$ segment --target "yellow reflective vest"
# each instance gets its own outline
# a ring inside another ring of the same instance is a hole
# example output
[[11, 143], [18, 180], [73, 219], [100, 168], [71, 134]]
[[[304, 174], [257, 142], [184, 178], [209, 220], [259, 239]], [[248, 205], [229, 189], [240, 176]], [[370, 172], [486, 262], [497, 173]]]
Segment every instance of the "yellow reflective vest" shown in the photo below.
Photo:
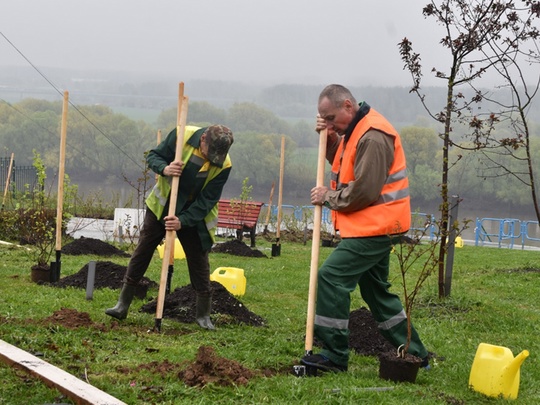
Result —
[[[148, 208], [160, 219], [164, 216], [164, 210], [170, 194], [172, 178], [160, 175], [157, 182], [150, 193], [145, 202]], [[182, 162], [188, 162], [196, 148], [187, 142], [200, 127], [192, 126], [186, 126], [184, 134], [184, 145], [182, 151]], [[204, 219], [206, 227], [213, 242], [215, 237], [215, 229], [217, 225], [218, 209], [217, 203], [207, 215]], [[221, 167], [212, 165], [208, 165], [208, 173], [203, 188], [207, 186], [207, 184], [224, 170], [231, 167], [232, 163], [229, 154]]]

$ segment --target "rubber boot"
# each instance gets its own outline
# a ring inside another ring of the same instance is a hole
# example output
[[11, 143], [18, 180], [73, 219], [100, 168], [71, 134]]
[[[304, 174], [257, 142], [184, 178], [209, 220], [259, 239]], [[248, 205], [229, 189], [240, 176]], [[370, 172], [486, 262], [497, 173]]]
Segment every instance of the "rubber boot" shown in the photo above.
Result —
[[210, 319], [211, 305], [212, 296], [206, 296], [196, 295], [196, 320], [200, 327], [210, 330], [216, 330]]
[[133, 299], [135, 294], [136, 286], [127, 284], [123, 284], [123, 286], [117, 303], [115, 307], [104, 310], [106, 314], [115, 318], [122, 320], [126, 318], [128, 311]]

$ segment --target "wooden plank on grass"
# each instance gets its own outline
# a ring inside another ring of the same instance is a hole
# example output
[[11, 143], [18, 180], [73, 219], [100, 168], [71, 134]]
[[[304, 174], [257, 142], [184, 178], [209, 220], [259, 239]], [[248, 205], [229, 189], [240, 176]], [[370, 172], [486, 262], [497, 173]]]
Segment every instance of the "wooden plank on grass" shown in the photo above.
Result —
[[9, 365], [22, 369], [39, 378], [48, 386], [57, 389], [76, 403], [82, 405], [120, 405], [125, 403], [64, 371], [42, 360], [37, 357], [14, 346], [0, 339], [0, 359]]

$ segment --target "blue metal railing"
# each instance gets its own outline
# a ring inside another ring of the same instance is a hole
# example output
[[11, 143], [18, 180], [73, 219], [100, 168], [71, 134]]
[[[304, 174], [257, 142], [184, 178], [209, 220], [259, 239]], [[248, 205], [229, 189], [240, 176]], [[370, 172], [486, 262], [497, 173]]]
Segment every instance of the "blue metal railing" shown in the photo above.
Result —
[[521, 224], [521, 232], [522, 238], [521, 242], [522, 250], [525, 246], [525, 241], [529, 241], [540, 242], [540, 237], [536, 237], [532, 236], [529, 232], [531, 230], [530, 228], [533, 224], [538, 230], [539, 222], [537, 221], [523, 221]]
[[[314, 207], [313, 205], [296, 206], [292, 205], [282, 205], [282, 213], [291, 213], [297, 221], [303, 221], [305, 218], [305, 211], [313, 211]], [[326, 224], [331, 224], [331, 211], [327, 208], [323, 206], [322, 215], [322, 222]], [[278, 214], [278, 209], [277, 205], [272, 205], [271, 210], [271, 215], [276, 218]], [[263, 207], [268, 207], [268, 204], [264, 204]]]
[[[512, 248], [520, 246], [522, 250], [527, 246], [531, 246], [540, 247], [540, 230], [538, 221], [523, 221], [513, 218], [476, 218], [476, 225], [474, 230], [475, 246], [495, 246], [501, 248]], [[431, 240], [436, 240], [439, 230], [434, 215], [430, 214], [416, 212], [412, 214], [411, 225], [408, 235], [412, 236], [422, 234], [424, 238]], [[313, 212], [314, 205], [305, 205], [301, 206], [289, 205], [282, 205], [282, 215], [292, 215], [295, 220], [309, 225], [309, 217], [305, 212]], [[331, 225], [331, 210], [323, 206], [322, 215], [322, 223], [325, 227]], [[278, 216], [278, 208], [275, 204], [271, 208], [271, 213], [274, 218]], [[263, 206], [268, 207], [267, 203]]]
[[538, 221], [523, 221], [513, 218], [477, 218], [475, 229], [475, 246], [492, 245], [496, 245], [500, 248], [503, 247], [514, 248], [515, 243], [519, 243], [523, 249], [528, 245], [540, 242], [540, 238], [535, 236], [533, 227], [538, 228]]
[[435, 217], [430, 214], [416, 212], [412, 214], [411, 223], [409, 234], [413, 236], [418, 234], [422, 235], [426, 238], [429, 238], [430, 241], [434, 240], [437, 236], [438, 232], [438, 228], [436, 225]]
[[[434, 216], [430, 214], [420, 213], [413, 213], [412, 218], [412, 224], [410, 230], [411, 234], [418, 232], [425, 232], [425, 236], [432, 240], [436, 237], [438, 231], [435, 222]], [[294, 205], [282, 205], [282, 215], [293, 215], [295, 219], [300, 222], [307, 222], [306, 211], [313, 212], [315, 206], [311, 205], [296, 206]], [[331, 225], [332, 221], [331, 214], [331, 210], [326, 207], [323, 207], [321, 221], [323, 225]], [[277, 205], [271, 205], [271, 214], [273, 218], [276, 218], [278, 214], [278, 209]], [[264, 204], [263, 207], [268, 207], [268, 204]]]

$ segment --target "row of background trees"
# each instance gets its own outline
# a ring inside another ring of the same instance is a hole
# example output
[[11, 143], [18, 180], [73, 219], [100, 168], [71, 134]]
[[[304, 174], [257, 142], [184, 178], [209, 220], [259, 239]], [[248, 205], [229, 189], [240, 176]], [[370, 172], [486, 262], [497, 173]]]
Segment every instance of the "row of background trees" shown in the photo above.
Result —
[[[284, 204], [309, 204], [309, 189], [313, 186], [316, 175], [317, 136], [308, 120], [286, 121], [269, 110], [252, 103], [237, 103], [227, 109], [216, 107], [207, 102], [194, 101], [189, 104], [188, 122], [202, 126], [211, 123], [223, 123], [234, 129], [235, 143], [231, 151], [234, 167], [226, 192], [230, 198], [241, 193], [242, 182], [247, 176], [253, 188], [253, 197], [266, 202], [273, 183], [279, 180], [280, 145], [282, 135], [286, 140], [284, 189]], [[129, 183], [135, 184], [145, 170], [144, 153], [155, 145], [158, 131], [162, 128], [162, 137], [174, 126], [176, 119], [176, 107], [164, 109], [153, 124], [140, 120], [134, 120], [103, 105], [83, 106], [70, 106], [68, 117], [68, 130], [65, 169], [72, 181], [84, 191], [130, 189]], [[61, 114], [61, 101], [26, 99], [18, 103], [0, 103], [0, 143], [4, 157], [14, 153], [16, 163], [31, 164], [34, 150], [39, 152], [48, 170], [49, 183], [55, 182], [59, 152], [59, 126]], [[483, 154], [460, 150], [451, 152], [455, 166], [452, 173], [451, 193], [460, 195], [468, 206], [497, 209], [507, 211], [528, 209], [530, 202], [529, 189], [516, 179], [508, 178], [503, 182], [489, 169], [492, 165]], [[425, 118], [419, 117], [416, 123], [399, 127], [407, 154], [412, 196], [415, 208], [422, 210], [433, 210], [437, 208], [441, 171], [440, 164], [442, 157], [441, 142], [435, 125], [430, 125]], [[532, 123], [536, 137], [532, 139], [534, 159], [540, 159], [538, 124]], [[501, 156], [501, 162], [519, 172], [521, 161]], [[467, 128], [454, 128], [465, 143]], [[502, 137], [510, 135], [510, 128], [500, 129]]]

